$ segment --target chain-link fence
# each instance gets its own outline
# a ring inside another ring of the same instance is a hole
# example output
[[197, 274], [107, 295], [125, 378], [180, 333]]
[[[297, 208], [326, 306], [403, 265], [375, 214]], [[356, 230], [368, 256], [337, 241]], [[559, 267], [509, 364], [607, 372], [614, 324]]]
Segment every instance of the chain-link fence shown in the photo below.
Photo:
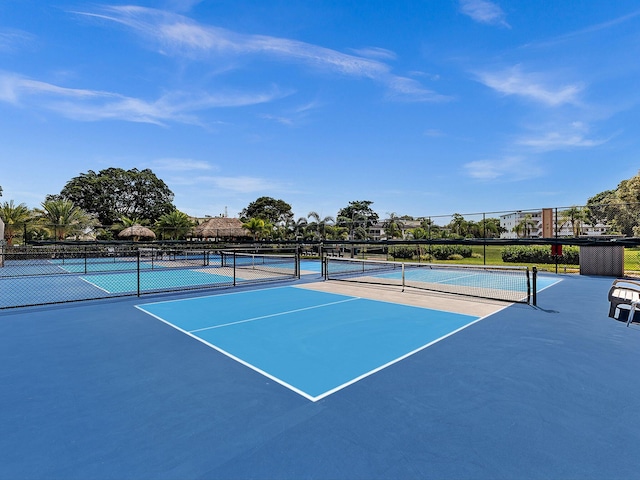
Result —
[[0, 308], [38, 305], [166, 292], [224, 287], [261, 282], [271, 282], [297, 278], [299, 274], [299, 259], [295, 249], [238, 249], [196, 248], [192, 245], [119, 245], [115, 244], [89, 245], [54, 245], [11, 247], [2, 252], [0, 262], [4, 263], [0, 270]]
[[414, 241], [398, 240], [382, 240], [373, 242], [345, 241], [330, 241], [301, 244], [300, 249], [301, 257], [319, 258], [333, 256], [366, 260], [379, 260], [424, 263], [496, 266], [523, 266], [534, 267], [543, 272], [567, 274], [583, 274], [640, 277], [640, 248], [636, 246], [635, 239], [604, 239], [596, 240], [584, 238], [576, 239], [463, 239], [455, 240], [439, 239]]

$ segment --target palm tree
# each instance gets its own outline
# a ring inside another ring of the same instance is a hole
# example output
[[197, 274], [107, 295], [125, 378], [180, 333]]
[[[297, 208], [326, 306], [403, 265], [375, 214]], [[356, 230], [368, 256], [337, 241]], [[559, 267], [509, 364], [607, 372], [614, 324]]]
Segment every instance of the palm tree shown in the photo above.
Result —
[[255, 241], [257, 241], [258, 237], [268, 234], [272, 231], [273, 228], [271, 224], [260, 218], [252, 218], [248, 221], [241, 225], [250, 232], [253, 236]]
[[178, 210], [174, 210], [161, 216], [156, 223], [155, 227], [160, 230], [162, 237], [168, 236], [169, 239], [174, 240], [185, 237], [190, 232], [194, 225], [194, 222], [184, 213]]
[[306, 228], [308, 224], [307, 219], [303, 217], [299, 217], [298, 220], [293, 223], [293, 232], [292, 232], [294, 239], [303, 238], [305, 237], [306, 229]]
[[307, 215], [307, 218], [311, 218], [315, 221], [308, 225], [319, 235], [320, 239], [325, 240], [327, 234], [326, 230], [329, 225], [334, 222], [334, 218], [331, 216], [327, 216], [322, 219], [317, 212], [313, 211]]
[[24, 227], [31, 217], [31, 214], [26, 204], [22, 203], [16, 206], [12, 199], [8, 202], [3, 202], [0, 208], [0, 215], [5, 225], [5, 231], [4, 236], [8, 245], [12, 245], [13, 240]]
[[468, 227], [468, 223], [461, 214], [454, 213], [451, 221], [449, 225], [452, 231], [458, 236], [463, 237], [466, 233]]
[[582, 228], [582, 222], [587, 220], [586, 212], [582, 209], [575, 206], [572, 207], [562, 212], [561, 223], [562, 221], [560, 228], [568, 223], [571, 227], [573, 235], [577, 237], [581, 234]]
[[45, 230], [57, 240], [62, 240], [71, 235], [77, 235], [82, 233], [88, 228], [97, 225], [97, 221], [89, 214], [74, 204], [72, 201], [59, 199], [45, 201], [41, 205], [43, 209], [35, 209], [36, 214], [41, 224]]
[[536, 226], [536, 222], [532, 218], [531, 214], [526, 214], [520, 221], [513, 229], [513, 230], [518, 236], [527, 237], [531, 235], [532, 228]]
[[388, 219], [384, 221], [383, 226], [386, 235], [392, 239], [403, 236], [404, 222], [394, 213], [390, 213]]

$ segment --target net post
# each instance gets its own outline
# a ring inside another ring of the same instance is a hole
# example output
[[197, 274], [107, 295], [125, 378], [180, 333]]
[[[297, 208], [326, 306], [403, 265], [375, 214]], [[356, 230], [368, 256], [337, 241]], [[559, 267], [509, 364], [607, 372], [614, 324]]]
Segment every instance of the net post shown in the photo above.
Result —
[[87, 274], [87, 248], [85, 245], [84, 250], [84, 273]]
[[401, 265], [402, 277], [402, 292], [406, 291], [405, 290], [405, 264], [404, 261]]
[[301, 279], [300, 268], [300, 248], [299, 243], [297, 246], [296, 244], [295, 261], [295, 276], [297, 279]]
[[537, 306], [537, 267], [533, 265], [532, 270], [532, 293], [533, 299], [532, 304], [533, 306]]
[[234, 250], [233, 255], [233, 286], [235, 286], [237, 285], [236, 280], [236, 253]]

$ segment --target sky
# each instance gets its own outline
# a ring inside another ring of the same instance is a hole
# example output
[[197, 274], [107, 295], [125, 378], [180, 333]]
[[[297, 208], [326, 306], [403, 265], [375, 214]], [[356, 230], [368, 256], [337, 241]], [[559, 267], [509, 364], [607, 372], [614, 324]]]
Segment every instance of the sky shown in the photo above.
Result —
[[0, 5], [0, 185], [4, 192], [0, 199], [38, 208], [46, 195], [59, 193], [67, 182], [82, 173], [114, 167], [150, 169], [173, 191], [176, 208], [195, 217], [226, 215], [233, 217], [262, 195], [287, 201], [298, 219], [316, 211], [321, 217], [334, 216], [352, 201], [369, 200], [380, 217], [410, 215], [416, 217], [584, 205], [589, 198], [637, 174], [640, 169], [640, 8], [639, 0], [525, 1], [453, 0], [160, 0], [135, 3], [63, 0], [1, 0]]

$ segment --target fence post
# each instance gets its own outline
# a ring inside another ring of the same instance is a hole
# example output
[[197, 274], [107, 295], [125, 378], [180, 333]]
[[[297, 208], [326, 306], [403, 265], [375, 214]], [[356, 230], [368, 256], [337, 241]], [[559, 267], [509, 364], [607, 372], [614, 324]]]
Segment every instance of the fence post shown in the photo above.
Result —
[[[556, 244], [557, 246], [558, 234], [558, 221], [559, 223], [558, 216], [558, 209], [556, 206], [555, 211], [554, 233], [555, 235]], [[560, 260], [558, 255], [556, 255], [555, 258], [555, 273], [558, 274], [558, 266], [559, 260]]]
[[486, 265], [486, 248], [487, 244], [486, 227], [486, 215], [487, 214], [483, 213], [483, 264]]
[[532, 302], [533, 306], [537, 306], [537, 267], [533, 265], [532, 270], [532, 290], [533, 300]]
[[137, 296], [140, 297], [141, 293], [141, 284], [140, 286], [141, 280], [140, 264], [141, 258], [140, 251], [138, 248], [137, 253]]

